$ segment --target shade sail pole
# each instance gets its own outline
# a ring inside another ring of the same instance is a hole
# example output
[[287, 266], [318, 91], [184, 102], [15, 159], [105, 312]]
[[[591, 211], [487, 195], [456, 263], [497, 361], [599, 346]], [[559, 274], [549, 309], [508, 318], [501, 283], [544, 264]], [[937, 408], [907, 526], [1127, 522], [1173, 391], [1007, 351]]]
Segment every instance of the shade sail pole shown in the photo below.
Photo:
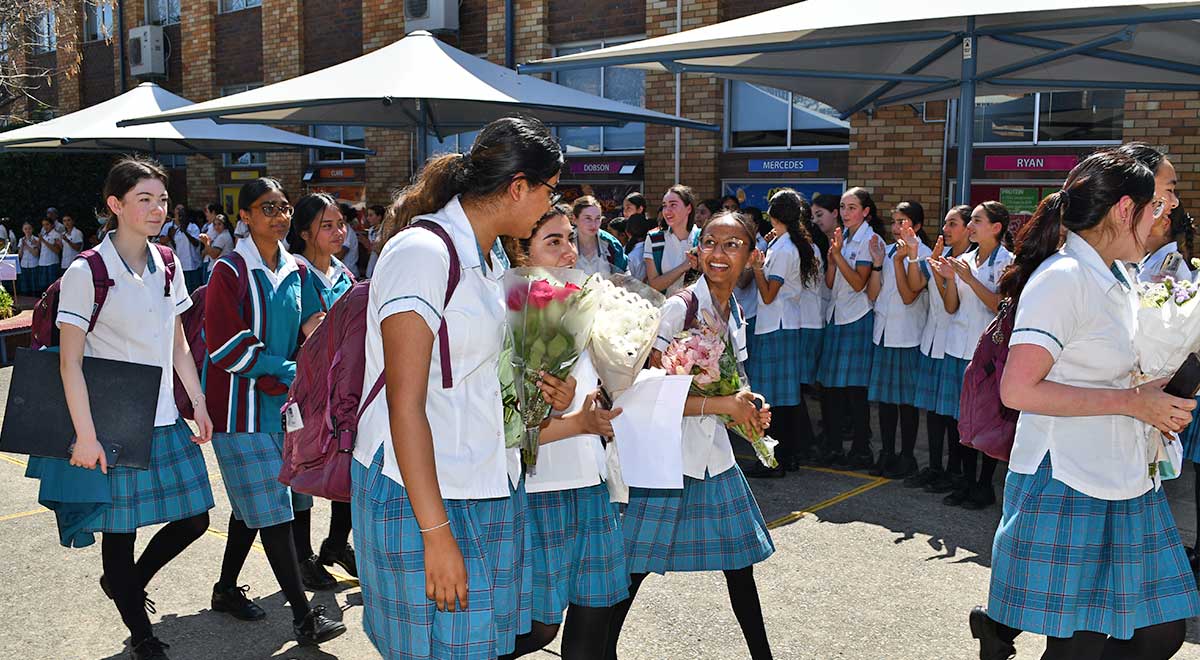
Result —
[[968, 204], [970, 200], [970, 187], [972, 176], [973, 136], [976, 88], [978, 46], [975, 29], [975, 17], [968, 17], [966, 31], [962, 39], [962, 56], [960, 90], [958, 106], [958, 151], [956, 204]]
[[428, 143], [428, 125], [423, 99], [416, 99], [417, 130], [417, 145], [416, 166], [412, 174], [413, 180], [415, 181], [426, 161], [428, 152], [427, 141]]

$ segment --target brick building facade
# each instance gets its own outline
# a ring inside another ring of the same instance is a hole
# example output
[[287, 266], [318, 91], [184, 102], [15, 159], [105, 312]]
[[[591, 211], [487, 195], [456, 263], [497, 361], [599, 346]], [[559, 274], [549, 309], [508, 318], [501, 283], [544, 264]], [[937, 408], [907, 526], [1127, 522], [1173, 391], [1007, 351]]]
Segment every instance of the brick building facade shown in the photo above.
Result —
[[[949, 102], [901, 105], [851, 116], [840, 140], [805, 142], [796, 124], [811, 121], [838, 124], [791, 96], [767, 93], [703, 76], [647, 73], [639, 89], [630, 90], [627, 79], [606, 71], [572, 85], [620, 99], [631, 94], [650, 109], [682, 115], [724, 127], [715, 133], [651, 126], [618, 134], [598, 130], [574, 138], [563, 179], [577, 190], [616, 200], [627, 191], [641, 189], [654, 201], [677, 177], [704, 198], [729, 193], [761, 206], [772, 188], [790, 184], [809, 194], [860, 185], [873, 191], [882, 209], [908, 198], [922, 202], [930, 218], [939, 218], [953, 189], [955, 150]], [[123, 0], [125, 29], [151, 22], [163, 23], [169, 52], [166, 75], [153, 80], [196, 102], [307, 73], [359, 56], [402, 38], [406, 30], [402, 0]], [[1087, 108], [1073, 110], [1082, 139], [1040, 139], [1035, 118], [1031, 138], [980, 143], [976, 149], [974, 200], [999, 196], [1021, 209], [1044, 188], [1058, 185], [1070, 163], [1102, 144], [1137, 138], [1166, 147], [1180, 174], [1179, 194], [1187, 205], [1200, 193], [1200, 93], [1128, 92], [1102, 120], [1115, 124], [1115, 133], [1089, 132]], [[305, 153], [181, 159], [168, 163], [176, 169], [172, 193], [196, 207], [218, 198], [229, 204], [242, 181], [265, 173], [279, 178], [292, 190], [325, 189], [353, 202], [382, 203], [408, 180], [419, 157], [410, 134], [387, 129], [341, 130], [341, 137], [376, 150], [375, 155], [355, 160]], [[780, 6], [781, 0], [615, 0], [604, 4], [581, 0], [515, 0], [515, 61], [543, 58], [571, 48], [587, 48], [694, 28]], [[28, 56], [31, 63], [55, 67], [79, 61], [77, 74], [59, 76], [36, 94], [59, 115], [106, 99], [139, 82], [122, 67], [116, 41], [86, 40], [83, 15], [57, 17], [57, 50]], [[460, 29], [440, 37], [464, 51], [504, 63], [504, 0], [462, 0], [458, 4]], [[778, 129], [754, 127], [755, 107], [788, 105], [784, 145]], [[734, 96], [759, 94], [747, 116], [739, 115]], [[1052, 98], [1044, 95], [1042, 127], [1051, 124]], [[442, 148], [467, 147], [467, 137]]]

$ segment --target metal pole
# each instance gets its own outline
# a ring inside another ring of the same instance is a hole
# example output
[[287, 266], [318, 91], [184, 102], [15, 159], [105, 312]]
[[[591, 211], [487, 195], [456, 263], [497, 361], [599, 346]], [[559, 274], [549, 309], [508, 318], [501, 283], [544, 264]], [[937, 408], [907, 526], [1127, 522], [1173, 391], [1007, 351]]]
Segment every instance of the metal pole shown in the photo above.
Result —
[[425, 113], [424, 104], [421, 99], [416, 99], [416, 110], [418, 119], [417, 132], [417, 149], [416, 166], [412, 172], [414, 181], [423, 167], [427, 158], [428, 151], [427, 120]]
[[114, 37], [117, 39], [120, 64], [120, 93], [127, 92], [126, 53], [126, 42], [127, 36], [125, 30], [124, 0], [117, 0], [116, 4], [117, 20], [117, 33]]
[[978, 55], [975, 28], [975, 17], [968, 17], [966, 31], [962, 40], [962, 58], [960, 92], [958, 107], [958, 152], [957, 175], [957, 204], [967, 204], [970, 200], [970, 187], [972, 176], [973, 136], [976, 88], [977, 59]]
[[505, 0], [504, 7], [504, 29], [505, 67], [510, 69], [514, 69], [515, 59], [514, 33], [515, 27], [515, 20], [514, 13], [515, 9], [513, 0]]

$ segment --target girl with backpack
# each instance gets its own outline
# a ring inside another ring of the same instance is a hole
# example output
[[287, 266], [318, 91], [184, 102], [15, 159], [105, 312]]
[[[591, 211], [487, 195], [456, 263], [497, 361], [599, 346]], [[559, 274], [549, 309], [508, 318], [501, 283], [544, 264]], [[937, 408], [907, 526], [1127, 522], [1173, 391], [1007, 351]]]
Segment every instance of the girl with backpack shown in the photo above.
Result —
[[60, 277], [61, 269], [62, 235], [55, 227], [54, 223], [48, 218], [43, 218], [42, 223], [42, 231], [37, 237], [41, 245], [39, 253], [37, 270], [38, 276], [38, 287], [39, 293], [44, 291]]
[[[856, 187], [847, 191], [841, 198], [839, 211], [844, 227], [835, 229], [826, 263], [825, 282], [832, 290], [832, 298], [826, 312], [817, 380], [826, 388], [829, 399], [828, 414], [826, 418], [827, 460], [851, 469], [870, 469], [875, 463], [871, 448], [870, 412], [867, 399], [871, 373], [873, 314], [866, 289], [872, 273], [882, 271], [882, 266], [874, 266], [869, 247], [877, 232], [879, 221], [876, 206], [868, 191]], [[850, 453], [843, 456], [840, 431], [848, 420], [853, 429], [853, 440]]]
[[[961, 257], [931, 257], [944, 305], [951, 318], [948, 338], [939, 381], [939, 398], [944, 397], [940, 388], [944, 386], [947, 402], [959, 400], [964, 374], [982, 334], [996, 314], [1002, 297], [998, 292], [999, 282], [1014, 257], [1002, 244], [1008, 232], [1009, 214], [1005, 205], [995, 201], [986, 201], [973, 209], [967, 230], [976, 248]], [[955, 489], [943, 499], [944, 504], [978, 510], [995, 504], [996, 498], [992, 482], [998, 461], [968, 446], [962, 446], [960, 456], [963, 477]], [[958, 419], [958, 405], [946, 408], [946, 416]], [[977, 475], [976, 468], [980, 457], [982, 461]]]
[[[960, 257], [972, 247], [967, 227], [972, 211], [971, 206], [959, 205], [950, 209], [945, 217], [941, 233], [930, 255], [921, 259], [916, 245], [906, 233], [906, 245], [909, 254], [906, 277], [910, 291], [929, 290], [928, 311], [920, 346], [921, 355], [913, 372], [908, 377], [914, 381], [914, 406], [926, 411], [926, 425], [930, 458], [928, 466], [904, 481], [906, 487], [920, 487], [931, 493], [947, 493], [953, 490], [962, 479], [961, 455], [968, 449], [959, 442], [957, 419], [962, 380], [943, 382], [940, 376], [950, 332], [950, 316], [947, 312], [930, 261], [931, 257]], [[948, 457], [943, 469], [943, 445]]]
[[467, 154], [447, 154], [428, 161], [415, 182], [401, 193], [380, 239], [384, 241], [368, 296], [364, 384], [385, 383], [383, 390], [361, 413], [351, 471], [353, 520], [366, 635], [384, 657], [446, 660], [492, 658], [517, 651], [515, 638], [531, 628], [530, 557], [523, 551], [529, 532], [520, 463], [506, 447], [498, 367], [505, 334], [505, 298], [501, 278], [507, 261], [496, 247], [498, 236], [528, 237], [543, 213], [561, 197], [556, 188], [564, 158], [556, 139], [540, 121], [526, 118], [504, 118], [485, 125]]
[[40, 282], [40, 275], [38, 269], [38, 265], [41, 247], [40, 241], [34, 234], [33, 224], [27, 221], [22, 224], [22, 236], [18, 242], [18, 248], [20, 271], [18, 278], [18, 290], [22, 295], [31, 296], [36, 296], [41, 293], [38, 289]]
[[312, 497], [293, 493], [277, 479], [282, 465], [283, 431], [280, 410], [295, 372], [294, 357], [301, 337], [303, 268], [281, 244], [291, 225], [292, 208], [278, 180], [262, 177], [244, 184], [239, 192], [239, 215], [251, 232], [231, 253], [216, 262], [207, 288], [204, 331], [209, 356], [204, 380], [214, 413], [213, 445], [232, 508], [227, 541], [219, 579], [213, 588], [212, 609], [242, 620], [258, 620], [267, 616], [264, 610], [244, 596], [249, 587], [238, 587], [238, 576], [258, 534], [276, 579], [292, 608], [294, 636], [301, 645], [317, 645], [345, 633], [345, 625], [324, 616], [325, 606], [311, 607], [304, 590], [291, 527], [296, 512], [311, 509]]
[[786, 470], [797, 471], [801, 461], [811, 461], [815, 450], [812, 425], [802, 391], [802, 386], [814, 384], [823, 326], [820, 290], [824, 286], [821, 256], [813, 244], [805, 225], [812, 212], [806, 201], [794, 190], [785, 188], [772, 195], [767, 212], [774, 236], [764, 255], [756, 249], [750, 261], [756, 286], [757, 322], [753, 330], [755, 336], [747, 366], [749, 381], [772, 406], [772, 436], [780, 441], [780, 466], [774, 469], [756, 464], [749, 476], [783, 476]]
[[599, 274], [623, 273], [628, 271], [628, 259], [619, 240], [600, 226], [603, 218], [601, 205], [593, 196], [584, 196], [575, 200], [572, 206], [572, 213], [576, 230], [576, 244], [579, 256], [578, 268], [590, 275]]
[[[334, 255], [342, 249], [347, 228], [336, 200], [328, 193], [312, 193], [300, 199], [293, 213], [288, 242], [297, 261], [305, 266], [307, 273], [301, 292], [301, 332], [306, 339], [321, 322], [334, 303], [353, 286], [355, 279], [344, 264]], [[292, 525], [297, 556], [300, 560], [301, 578], [306, 587], [317, 590], [333, 589], [338, 581], [323, 568], [337, 564], [351, 576], [358, 577], [353, 549], [349, 544], [351, 529], [350, 503], [332, 501], [329, 534], [320, 547], [320, 555], [314, 553], [311, 542], [311, 509], [296, 510]]]
[[[99, 312], [94, 312], [96, 291], [89, 259], [76, 259], [61, 280], [56, 322], [60, 331], [60, 354], [67, 405], [77, 436], [70, 464], [94, 470], [97, 466], [107, 474], [113, 502], [90, 531], [102, 531], [100, 587], [114, 601], [129, 632], [133, 660], [165, 660], [167, 645], [154, 636], [146, 610], [154, 611], [145, 589], [155, 574], [206, 531], [214, 502], [200, 445], [211, 440], [213, 427], [179, 316], [191, 305], [180, 264], [171, 251], [148, 245], [165, 221], [167, 205], [167, 173], [158, 163], [138, 158], [124, 158], [112, 167], [103, 186], [106, 203], [113, 213], [110, 232], [96, 249], [112, 281]], [[84, 356], [148, 364], [162, 368], [149, 468], [145, 470], [109, 465], [96, 435], [82, 366]], [[178, 414], [174, 396], [174, 374], [178, 374], [192, 402], [198, 432], [195, 436]], [[167, 523], [154, 535], [135, 563], [134, 554], [138, 528]], [[175, 260], [173, 281], [166, 283], [167, 256]], [[91, 315], [95, 314], [95, 325], [89, 330]]]
[[[615, 658], [620, 631], [639, 588], [650, 572], [723, 571], [732, 606], [753, 660], [772, 658], [752, 567], [774, 553], [774, 545], [741, 469], [737, 466], [724, 419], [717, 415], [762, 429], [771, 424], [771, 414], [759, 395], [746, 390], [735, 395], [720, 397], [688, 396], [684, 407], [683, 434], [684, 484], [682, 490], [631, 488], [623, 520], [628, 569], [631, 575], [630, 598], [618, 605], [609, 637], [607, 658]], [[702, 233], [699, 245], [701, 278], [683, 293], [670, 297], [662, 308], [658, 336], [650, 360], [652, 366], [659, 367], [667, 340], [698, 320], [696, 315], [707, 311], [725, 323], [738, 361], [746, 361], [745, 328], [732, 291], [753, 251], [757, 229], [743, 214], [725, 211], [713, 217]]]
[[1134, 158], [1112, 150], [1091, 154], [1070, 172], [1061, 190], [1046, 197], [1018, 235], [1015, 263], [1000, 282], [1000, 294], [1016, 301], [1016, 315], [999, 392], [1004, 404], [1020, 412], [1005, 486], [1003, 514], [995, 536], [988, 608], [976, 607], [969, 616], [973, 636], [981, 640], [980, 658], [1006, 658], [1013, 653], [1012, 639], [1022, 630], [1048, 636], [1044, 658], [1131, 658], [1161, 660], [1173, 657], [1185, 640], [1187, 619], [1200, 613], [1200, 599], [1161, 482], [1153, 470], [1147, 425], [1174, 434], [1189, 423], [1196, 402], [1163, 393], [1166, 378], [1139, 385], [1133, 379], [1138, 357], [1133, 347], [1138, 299], [1121, 261], [1139, 261], [1154, 218], [1165, 212], [1166, 200], [1155, 196], [1154, 174]]
[[[882, 443], [881, 453], [871, 475], [904, 479], [916, 473], [918, 465], [914, 455], [919, 420], [913, 376], [921, 356], [920, 345], [928, 311], [928, 301], [923, 288], [910, 288], [906, 271], [910, 252], [915, 251], [917, 260], [928, 258], [931, 253], [923, 228], [924, 210], [919, 203], [903, 201], [892, 212], [895, 241], [888, 247], [876, 236], [869, 245], [873, 266], [866, 290], [874, 308], [873, 349], [868, 400], [877, 402]], [[898, 426], [901, 437], [900, 453], [896, 455], [896, 436]], [[914, 243], [910, 251], [909, 240]]]
[[685, 286], [684, 279], [688, 272], [697, 267], [698, 259], [695, 249], [697, 235], [693, 219], [695, 200], [692, 191], [687, 185], [675, 184], [664, 194], [661, 213], [666, 225], [647, 234], [643, 255], [646, 268], [646, 281], [653, 288], [670, 296]]

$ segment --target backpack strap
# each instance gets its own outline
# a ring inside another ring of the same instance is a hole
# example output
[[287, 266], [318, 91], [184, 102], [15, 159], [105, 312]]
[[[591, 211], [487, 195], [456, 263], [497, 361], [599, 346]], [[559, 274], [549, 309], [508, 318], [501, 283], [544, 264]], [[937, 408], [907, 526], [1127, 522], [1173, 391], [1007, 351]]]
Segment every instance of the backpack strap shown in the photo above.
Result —
[[698, 300], [694, 292], [689, 288], [683, 288], [676, 292], [672, 297], [678, 298], [684, 301], [685, 305], [685, 313], [683, 330], [688, 330], [697, 327], [698, 311]]
[[102, 256], [96, 249], [89, 249], [79, 254], [77, 258], [82, 258], [87, 262], [92, 275], [94, 290], [94, 300], [93, 309], [89, 321], [88, 332], [93, 331], [98, 319], [99, 314], [105, 302], [109, 289], [116, 284], [109, 276]]
[[175, 277], [176, 267], [175, 253], [170, 247], [156, 243], [155, 242], [154, 246], [158, 251], [163, 261], [165, 273], [164, 296], [170, 298], [172, 293], [172, 285]]
[[651, 247], [652, 258], [659, 275], [663, 275], [662, 268], [662, 262], [665, 249], [665, 230], [660, 229], [650, 232], [648, 235]]

